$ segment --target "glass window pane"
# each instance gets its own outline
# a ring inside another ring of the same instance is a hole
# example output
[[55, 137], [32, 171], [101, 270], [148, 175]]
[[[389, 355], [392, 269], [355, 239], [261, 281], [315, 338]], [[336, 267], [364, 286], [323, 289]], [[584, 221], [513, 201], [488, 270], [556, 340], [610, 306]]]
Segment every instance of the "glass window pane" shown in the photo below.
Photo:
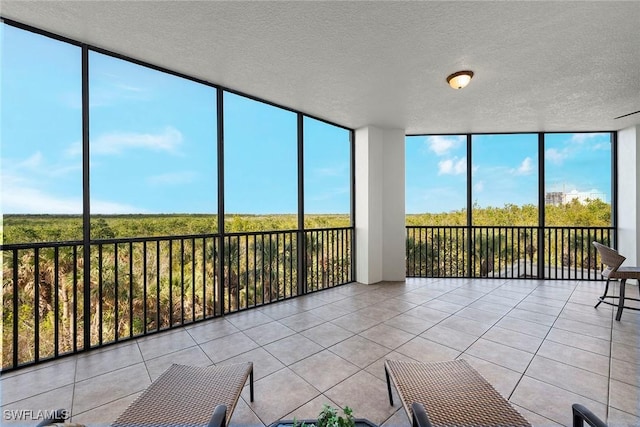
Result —
[[304, 192], [305, 228], [334, 227], [340, 227], [349, 226], [351, 222], [350, 212], [351, 208], [351, 149], [350, 134], [348, 130], [306, 117], [303, 124], [304, 134]]
[[90, 133], [92, 238], [100, 238], [210, 233], [217, 231], [217, 143], [216, 90], [207, 86], [95, 52], [90, 52]]
[[226, 232], [293, 229], [297, 228], [297, 172], [298, 168], [297, 153], [297, 117], [295, 113], [225, 91], [224, 95], [225, 215], [225, 228]]
[[466, 225], [467, 172], [466, 135], [433, 136], [411, 136], [406, 138], [406, 203], [407, 225]]
[[606, 133], [577, 133], [545, 134], [545, 216], [546, 226], [611, 226], [611, 184], [612, 169], [611, 133]]
[[43, 241], [78, 240], [82, 238], [82, 160], [72, 153], [82, 139], [81, 86], [81, 51], [78, 47], [1, 23], [1, 51], [2, 58], [0, 122], [1, 133], [0, 180], [0, 211], [3, 215], [3, 244]]
[[538, 224], [538, 134], [503, 134], [499, 135], [472, 135], [472, 183], [473, 225], [498, 225], [521, 226]]

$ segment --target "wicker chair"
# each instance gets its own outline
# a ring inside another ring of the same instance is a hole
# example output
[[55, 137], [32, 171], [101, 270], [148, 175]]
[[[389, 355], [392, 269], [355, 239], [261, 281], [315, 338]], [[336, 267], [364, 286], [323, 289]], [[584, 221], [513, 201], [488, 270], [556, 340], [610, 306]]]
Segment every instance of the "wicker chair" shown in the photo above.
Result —
[[390, 402], [393, 407], [391, 382], [393, 382], [406, 412], [414, 427], [465, 426], [497, 426], [530, 427], [529, 423], [474, 369], [465, 360], [460, 360], [432, 363], [411, 362], [392, 360], [385, 360], [385, 372]]
[[[625, 306], [625, 300], [640, 301], [640, 299], [628, 297], [625, 296], [626, 280], [631, 279], [640, 280], [640, 267], [635, 267], [621, 266], [626, 259], [615, 250], [598, 242], [593, 242], [593, 245], [600, 255], [601, 261], [605, 268], [601, 272], [602, 277], [607, 278], [604, 292], [595, 306], [596, 308], [602, 303], [610, 305], [617, 306], [616, 320], [620, 321], [623, 310], [625, 308], [633, 310], [640, 310], [636, 307]], [[608, 295], [609, 283], [611, 279], [620, 279], [620, 291], [618, 296]], [[607, 298], [618, 299], [617, 303], [606, 301]]]
[[118, 418], [112, 425], [113, 427], [152, 426], [172, 426], [185, 425], [194, 426], [225, 427], [229, 422], [246, 381], [249, 377], [250, 398], [253, 402], [253, 362], [238, 364], [202, 367], [178, 365], [174, 364], [150, 385]]

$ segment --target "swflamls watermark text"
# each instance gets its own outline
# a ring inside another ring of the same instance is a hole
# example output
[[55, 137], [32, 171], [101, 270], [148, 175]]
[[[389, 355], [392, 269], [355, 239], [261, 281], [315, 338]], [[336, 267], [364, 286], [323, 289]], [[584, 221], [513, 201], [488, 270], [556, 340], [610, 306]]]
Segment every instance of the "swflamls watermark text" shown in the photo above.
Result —
[[69, 418], [70, 413], [66, 410], [32, 410], [19, 409], [15, 410], [3, 410], [3, 420], [20, 421], [28, 421], [50, 419], [55, 419], [59, 417], [65, 418]]

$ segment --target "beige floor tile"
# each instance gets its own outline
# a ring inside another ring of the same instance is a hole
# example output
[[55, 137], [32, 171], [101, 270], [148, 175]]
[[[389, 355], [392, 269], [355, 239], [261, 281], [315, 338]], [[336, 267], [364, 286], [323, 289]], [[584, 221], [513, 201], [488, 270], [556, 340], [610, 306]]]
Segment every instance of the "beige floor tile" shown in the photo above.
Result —
[[208, 341], [226, 336], [240, 331], [240, 330], [224, 319], [218, 318], [219, 319], [213, 319], [202, 322], [186, 327], [185, 330], [192, 336], [196, 343], [200, 344]]
[[417, 335], [423, 332], [436, 323], [427, 321], [426, 321], [417, 317], [403, 313], [384, 322], [384, 324], [393, 327], [397, 328], [414, 335]]
[[320, 392], [288, 368], [284, 368], [255, 382], [254, 387], [254, 402], [249, 402], [248, 389], [243, 390], [242, 397], [249, 407], [258, 417], [263, 424], [268, 425], [282, 419], [294, 410], [320, 394]]
[[430, 328], [419, 336], [429, 340], [460, 351], [464, 351], [478, 339], [478, 336], [469, 334], [464, 332], [446, 327], [439, 324]]
[[534, 412], [531, 411], [514, 404], [511, 405], [530, 423], [532, 427], [564, 427], [559, 424]]
[[323, 347], [327, 348], [354, 335], [354, 333], [347, 330], [332, 323], [328, 322], [301, 332], [302, 335], [310, 339]]
[[608, 377], [604, 376], [537, 355], [536, 355], [524, 374], [530, 377], [545, 382], [588, 398], [592, 400], [607, 404], [608, 400]]
[[170, 353], [187, 348], [195, 346], [196, 342], [188, 332], [182, 329], [177, 329], [177, 330], [153, 335], [146, 338], [138, 340], [138, 344], [144, 360], [149, 360]]
[[563, 318], [558, 318], [554, 325], [555, 328], [566, 330], [571, 332], [578, 333], [597, 338], [607, 340], [609, 340], [611, 336], [611, 332], [610, 328], [588, 324], [580, 321]]
[[429, 362], [453, 360], [457, 358], [461, 353], [460, 351], [454, 349], [420, 337], [417, 337], [412, 340], [399, 347], [396, 351], [415, 360], [422, 362]]
[[76, 372], [76, 381], [79, 381], [138, 363], [143, 362], [142, 354], [138, 345], [136, 342], [130, 342], [109, 347], [103, 351], [94, 353], [92, 352], [82, 355], [77, 359]]
[[542, 345], [536, 355], [551, 359], [605, 376], [609, 375], [609, 358], [606, 356], [547, 340]]
[[364, 316], [360, 312], [355, 312], [338, 318], [331, 321], [332, 323], [341, 327], [354, 333], [358, 333], [370, 328], [384, 321], [373, 318]]
[[297, 420], [301, 422], [304, 420], [316, 420], [324, 405], [327, 405], [338, 410], [339, 415], [344, 415], [341, 407], [323, 394], [320, 395], [297, 408], [282, 418], [285, 420]]
[[446, 312], [441, 311], [427, 306], [421, 305], [407, 311], [403, 314], [413, 316], [431, 324], [435, 324], [451, 316], [451, 314]]
[[72, 413], [81, 413], [101, 406], [105, 404], [139, 392], [144, 390], [151, 382], [144, 363], [137, 364], [82, 381], [76, 382], [74, 393]]
[[364, 368], [390, 352], [389, 348], [380, 345], [363, 337], [356, 335], [341, 342], [329, 348], [330, 351], [361, 368]]
[[467, 354], [463, 354], [457, 358], [460, 359], [464, 359], [482, 375], [500, 394], [507, 399], [509, 398], [523, 374], [516, 372], [504, 367]]
[[635, 427], [640, 426], [640, 417], [635, 416], [619, 410], [615, 408], [610, 407], [609, 410], [608, 417], [606, 421], [608, 427]]
[[411, 427], [412, 424], [407, 415], [404, 409], [402, 408], [397, 409], [395, 413], [384, 422], [380, 427]]
[[321, 392], [324, 392], [355, 373], [360, 369], [359, 367], [328, 350], [324, 350], [295, 363], [288, 367]]
[[357, 311], [356, 314], [367, 317], [371, 318], [379, 322], [383, 322], [392, 318], [399, 314], [398, 310], [394, 310], [387, 308], [382, 307], [377, 304], [371, 306], [363, 308]]
[[502, 344], [531, 353], [535, 353], [543, 342], [542, 338], [535, 337], [519, 332], [495, 326], [486, 332], [482, 337], [482, 338]]
[[145, 364], [152, 381], [158, 378], [163, 373], [173, 364], [200, 366], [211, 366], [213, 363], [199, 346], [195, 346], [149, 360]]
[[494, 313], [501, 315], [506, 315], [509, 311], [513, 309], [513, 305], [506, 305], [499, 303], [492, 302], [484, 299], [484, 297], [474, 302], [467, 307]]
[[253, 411], [245, 401], [243, 398], [240, 398], [237, 403], [229, 422], [229, 427], [264, 427], [265, 425]]
[[640, 418], [640, 388], [636, 386], [625, 383], [612, 379], [610, 382], [610, 394], [609, 405], [617, 409], [633, 415]]
[[378, 425], [389, 418], [398, 408], [392, 407], [389, 403], [387, 390], [385, 382], [365, 371], [360, 371], [324, 393], [330, 399], [342, 407], [347, 406], [353, 409], [354, 416], [360, 418], [365, 418]]
[[305, 358], [322, 350], [322, 347], [309, 339], [299, 334], [297, 334], [269, 344], [263, 347], [268, 352], [278, 359], [281, 362], [287, 366]]
[[481, 338], [464, 352], [462, 358], [467, 354], [491, 362], [520, 373], [524, 372], [534, 355], [530, 353], [520, 350], [498, 343]]
[[77, 362], [75, 358], [69, 358], [60, 363], [48, 363], [38, 366], [38, 369], [34, 369], [23, 372], [18, 370], [14, 375], [6, 377], [0, 377], [1, 401], [3, 405], [25, 399], [38, 394], [74, 383]]
[[69, 422], [81, 424], [89, 427], [96, 426], [110, 426], [142, 392], [138, 392], [113, 401], [88, 411], [78, 414], [74, 414]]
[[223, 365], [249, 362], [253, 362], [254, 376], [254, 381], [255, 381], [271, 374], [285, 367], [285, 365], [263, 348], [259, 347], [218, 363], [218, 365]]
[[536, 302], [528, 301], [525, 299], [516, 306], [517, 309], [519, 309], [538, 313], [552, 316], [557, 317], [560, 313], [562, 311], [562, 307], [558, 307], [544, 304], [540, 304]]
[[514, 309], [510, 311], [508, 316], [511, 317], [536, 323], [551, 327], [555, 322], [557, 317], [550, 315], [522, 309], [518, 308], [514, 308]]
[[236, 333], [219, 338], [201, 344], [200, 347], [214, 363], [218, 363], [222, 361], [233, 357], [258, 347], [256, 343], [241, 332]]
[[433, 300], [422, 304], [423, 307], [436, 310], [447, 313], [452, 314], [464, 308], [466, 305], [454, 303], [437, 299]]
[[295, 334], [295, 331], [276, 321], [271, 322], [243, 330], [243, 333], [260, 345], [265, 345], [291, 335]]
[[600, 339], [577, 333], [575, 333], [553, 327], [546, 338], [549, 341], [563, 344], [609, 357], [611, 344], [609, 340]]
[[339, 303], [332, 303], [311, 310], [308, 312], [327, 321], [333, 320], [346, 315], [352, 313], [353, 309], [347, 308], [343, 306], [337, 305]]
[[359, 335], [370, 340], [390, 349], [394, 349], [415, 337], [415, 335], [393, 327], [383, 324], [379, 324], [360, 333]]
[[240, 312], [227, 315], [225, 319], [238, 329], [242, 330], [262, 325], [273, 321], [273, 319], [265, 314], [258, 310], [247, 310]]
[[282, 319], [281, 318], [279, 322], [284, 325], [297, 332], [300, 332], [314, 327], [324, 323], [323, 319], [315, 315], [310, 312], [303, 312]]
[[440, 322], [439, 325], [447, 327], [451, 329], [457, 330], [472, 335], [479, 337], [492, 327], [494, 325], [491, 323], [486, 323], [478, 321], [464, 317], [461, 317], [455, 314]]
[[545, 338], [550, 329], [549, 326], [513, 317], [507, 315], [498, 322], [497, 322], [495, 326], [519, 332], [541, 338]]
[[275, 320], [280, 320], [300, 313], [306, 311], [306, 309], [297, 305], [291, 301], [285, 301], [276, 303], [270, 304], [258, 309], [264, 314]]
[[640, 384], [640, 364], [633, 363], [613, 358], [611, 360], [611, 370], [610, 374], [611, 378], [616, 380], [630, 384], [636, 386]]
[[510, 399], [511, 402], [523, 408], [540, 415], [562, 425], [567, 426], [572, 425], [572, 418], [571, 405], [574, 403], [579, 403], [584, 405], [600, 417], [604, 417], [606, 413], [606, 405], [597, 402], [547, 383], [526, 376], [525, 375], [516, 388]]
[[495, 323], [504, 316], [504, 314], [488, 311], [470, 307], [467, 307], [462, 309], [455, 313], [456, 316], [464, 317], [470, 319], [480, 322], [488, 324], [493, 324]]
[[636, 346], [624, 344], [616, 341], [612, 341], [611, 344], [611, 357], [617, 359], [622, 360], [633, 363], [640, 364], [640, 348], [636, 347]]
[[2, 425], [11, 425], [32, 426], [38, 424], [43, 418], [44, 414], [38, 411], [49, 411], [59, 409], [67, 409], [73, 416], [72, 405], [74, 389], [74, 384], [68, 385], [46, 391], [32, 389], [32, 395], [26, 398], [10, 403], [3, 399], [2, 404]]

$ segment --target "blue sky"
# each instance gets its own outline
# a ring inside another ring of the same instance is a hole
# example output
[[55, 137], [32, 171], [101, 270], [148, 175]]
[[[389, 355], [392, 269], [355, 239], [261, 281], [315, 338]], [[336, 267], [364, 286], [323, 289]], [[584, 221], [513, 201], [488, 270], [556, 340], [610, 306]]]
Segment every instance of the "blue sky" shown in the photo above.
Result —
[[[507, 204], [537, 204], [538, 192], [538, 163], [537, 134], [511, 134], [507, 135], [472, 135], [472, 202], [480, 207], [501, 207]], [[466, 205], [466, 185], [467, 161], [466, 136], [413, 136], [407, 138], [406, 153], [406, 187], [407, 213], [431, 212], [436, 213], [464, 209]], [[611, 203], [611, 145], [609, 133], [571, 133], [565, 134], [545, 134], [545, 191], [588, 193]]]
[[[90, 52], [90, 112], [91, 212], [97, 214], [155, 213], [217, 213], [216, 94], [212, 88], [97, 53]], [[1, 139], [0, 150], [2, 213], [81, 214], [82, 206], [81, 49], [2, 24]], [[297, 212], [297, 118], [294, 113], [225, 92], [225, 212], [263, 214]], [[441, 212], [463, 209], [466, 204], [466, 180], [467, 158], [465, 136], [408, 136], [406, 148], [406, 213]], [[473, 202], [481, 207], [514, 204], [537, 203], [537, 135], [473, 135]], [[349, 213], [350, 206], [349, 131], [309, 118], [304, 118], [305, 207], [307, 213]], [[611, 169], [606, 160], [612, 155], [608, 133], [600, 134], [547, 134], [545, 147], [546, 191], [594, 192], [610, 203]]]
[[[212, 88], [91, 51], [89, 59], [90, 115], [91, 213], [217, 213], [217, 171], [216, 91]], [[78, 214], [82, 212], [81, 52], [79, 48], [2, 24], [2, 140], [0, 155], [2, 170], [2, 213], [49, 213]], [[294, 113], [225, 92], [225, 209], [227, 213], [297, 213], [297, 117]], [[348, 213], [350, 208], [349, 131], [305, 117], [305, 205], [307, 213]]]

